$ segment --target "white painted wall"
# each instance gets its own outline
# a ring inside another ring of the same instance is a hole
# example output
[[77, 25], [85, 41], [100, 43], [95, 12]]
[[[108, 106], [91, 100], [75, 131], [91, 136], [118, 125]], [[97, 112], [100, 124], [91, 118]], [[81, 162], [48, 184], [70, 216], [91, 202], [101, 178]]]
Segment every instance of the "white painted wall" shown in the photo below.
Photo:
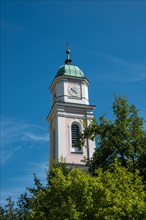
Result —
[[[79, 84], [79, 81], [74, 81], [74, 82], [62, 80], [63, 81], [57, 81], [55, 87], [55, 89], [53, 89], [52, 94], [52, 100], [56, 101], [67, 102], [77, 103], [81, 104], [80, 103], [89, 105], [88, 87], [88, 84], [84, 81], [83, 80], [80, 82], [81, 88], [81, 97], [75, 97], [71, 96], [68, 92], [69, 84], [73, 83], [74, 84]], [[56, 99], [54, 99], [54, 93], [56, 93]]]
[[[80, 109], [77, 108], [75, 104], [82, 104], [89, 106], [88, 87], [89, 82], [86, 79], [80, 78], [74, 80], [69, 77], [58, 77], [52, 84], [50, 88], [53, 97], [53, 94], [55, 90], [56, 92], [56, 101], [66, 103], [65, 106], [60, 104], [61, 105], [55, 105], [55, 101], [53, 103], [55, 107], [53, 108], [52, 109], [48, 117], [48, 120], [51, 124], [50, 131], [51, 129], [50, 135], [52, 134], [52, 130], [55, 125], [56, 133], [56, 146], [57, 150], [56, 152], [56, 156], [59, 160], [61, 157], [65, 158], [67, 163], [81, 164], [85, 163], [80, 161], [84, 159], [84, 157], [87, 157], [87, 148], [88, 147], [84, 146], [81, 154], [75, 153], [73, 153], [71, 138], [71, 125], [73, 122], [77, 122], [81, 124], [81, 128], [83, 129], [83, 127], [81, 123], [81, 119], [92, 119], [93, 117], [93, 108], [90, 108], [86, 110], [84, 108]], [[72, 97], [68, 92], [68, 88], [70, 83], [80, 83], [81, 87], [81, 97]], [[89, 155], [91, 159], [95, 146], [95, 142], [93, 141], [89, 141]], [[50, 137], [50, 143], [52, 147], [52, 137]], [[68, 104], [72, 102], [72, 105]]]

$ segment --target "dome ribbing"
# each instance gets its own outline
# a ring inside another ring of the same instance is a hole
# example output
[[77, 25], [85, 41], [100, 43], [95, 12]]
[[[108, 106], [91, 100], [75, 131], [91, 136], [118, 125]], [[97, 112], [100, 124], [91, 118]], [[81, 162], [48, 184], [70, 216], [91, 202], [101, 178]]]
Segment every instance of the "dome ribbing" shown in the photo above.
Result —
[[71, 64], [68, 64], [60, 66], [55, 77], [64, 76], [71, 76], [80, 77], [84, 77], [84, 74], [80, 68]]

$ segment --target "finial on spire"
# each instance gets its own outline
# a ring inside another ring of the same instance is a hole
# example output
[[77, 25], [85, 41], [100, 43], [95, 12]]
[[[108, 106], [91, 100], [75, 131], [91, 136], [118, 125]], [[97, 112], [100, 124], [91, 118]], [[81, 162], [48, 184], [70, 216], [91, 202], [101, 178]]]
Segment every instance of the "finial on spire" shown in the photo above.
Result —
[[67, 45], [67, 50], [66, 48], [67, 59], [65, 60], [65, 64], [71, 65], [72, 59], [71, 61], [70, 54], [71, 52], [68, 48], [68, 42]]

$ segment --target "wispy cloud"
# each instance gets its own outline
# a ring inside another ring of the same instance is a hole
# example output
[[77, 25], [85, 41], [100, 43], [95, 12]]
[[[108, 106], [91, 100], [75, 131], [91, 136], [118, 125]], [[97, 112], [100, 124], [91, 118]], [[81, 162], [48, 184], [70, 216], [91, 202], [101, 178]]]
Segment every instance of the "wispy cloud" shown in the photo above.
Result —
[[1, 130], [0, 134], [1, 148], [1, 163], [3, 164], [7, 162], [14, 154], [17, 151], [23, 150], [24, 148], [28, 147], [32, 148], [33, 146], [38, 147], [43, 143], [47, 143], [49, 139], [49, 136], [47, 132], [46, 133], [46, 129], [38, 125], [26, 123], [26, 122], [14, 120], [9, 118], [5, 119], [3, 116], [1, 119]]
[[145, 65], [144, 61], [140, 62], [132, 62], [120, 57], [107, 54], [103, 53], [96, 53], [96, 51], [94, 55], [99, 57], [98, 59], [106, 60], [105, 61], [106, 64], [108, 61], [108, 70], [106, 66], [102, 67], [102, 72], [100, 76], [98, 76], [98, 80], [114, 81], [115, 82], [136, 82], [141, 81], [146, 79], [146, 76]]
[[2, 165], [6, 163], [14, 154], [16, 151], [20, 151], [22, 148], [23, 147], [19, 146], [14, 147], [10, 145], [8, 148], [1, 149], [1, 163]]
[[35, 141], [44, 142], [48, 141], [48, 134], [37, 135], [35, 134], [26, 132], [24, 135], [23, 140], [28, 141]]

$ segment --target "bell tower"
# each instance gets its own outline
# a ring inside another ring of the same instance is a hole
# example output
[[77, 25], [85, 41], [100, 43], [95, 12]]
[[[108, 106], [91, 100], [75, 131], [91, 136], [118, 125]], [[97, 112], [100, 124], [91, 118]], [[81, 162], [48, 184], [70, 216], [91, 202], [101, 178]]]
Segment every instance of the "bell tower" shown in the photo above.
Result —
[[54, 78], [50, 86], [50, 90], [52, 97], [52, 106], [49, 114], [47, 120], [50, 126], [50, 158], [55, 159], [65, 158], [66, 163], [70, 164], [79, 165], [84, 165], [83, 159], [86, 158], [88, 159], [91, 158], [94, 151], [95, 145], [95, 141], [87, 140], [84, 146], [80, 149], [76, 146], [76, 144], [79, 138], [79, 134], [83, 131], [83, 125], [82, 120], [84, 119], [88, 125], [93, 117], [93, 112], [96, 106], [92, 105], [89, 105], [88, 88], [89, 83], [88, 79], [84, 75], [84, 74], [78, 66], [72, 65], [72, 61], [70, 57], [70, 51], [68, 48], [66, 51], [67, 57], [64, 65], [60, 66], [55, 77]]

